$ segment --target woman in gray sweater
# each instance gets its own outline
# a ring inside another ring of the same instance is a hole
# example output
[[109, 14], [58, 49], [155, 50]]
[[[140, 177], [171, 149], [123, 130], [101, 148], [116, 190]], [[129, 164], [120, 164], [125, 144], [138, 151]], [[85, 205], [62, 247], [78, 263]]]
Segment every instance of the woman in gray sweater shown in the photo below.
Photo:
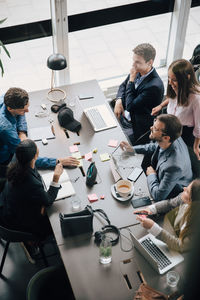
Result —
[[197, 179], [191, 182], [188, 187], [185, 187], [183, 192], [173, 199], [165, 200], [156, 203], [149, 206], [144, 209], [134, 211], [134, 213], [142, 213], [146, 214], [151, 215], [159, 213], [166, 213], [164, 220], [164, 224], [163, 228], [159, 226], [156, 222], [146, 217], [146, 215], [138, 215], [137, 218], [141, 223], [141, 225], [157, 238], [161, 240], [167, 244], [169, 248], [177, 251], [182, 252], [186, 251], [190, 249], [192, 244], [191, 241], [192, 236], [195, 229], [193, 225], [199, 216], [200, 208], [200, 179]]

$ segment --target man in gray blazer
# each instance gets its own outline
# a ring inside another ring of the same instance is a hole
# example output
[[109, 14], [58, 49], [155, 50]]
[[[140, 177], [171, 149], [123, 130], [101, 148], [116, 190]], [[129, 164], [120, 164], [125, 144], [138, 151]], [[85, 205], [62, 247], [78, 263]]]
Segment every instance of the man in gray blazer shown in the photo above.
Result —
[[155, 141], [155, 143], [151, 143], [144, 145], [132, 146], [126, 142], [121, 142], [121, 148], [132, 153], [135, 149], [136, 153], [151, 155], [150, 165], [147, 167], [146, 171], [148, 187], [154, 201], [158, 201], [171, 198], [177, 196], [183, 189], [183, 187], [188, 185], [192, 180], [192, 172], [190, 159], [187, 147], [180, 136], [182, 132], [182, 126], [177, 117], [169, 114], [163, 114], [158, 116], [151, 128], [150, 139]]

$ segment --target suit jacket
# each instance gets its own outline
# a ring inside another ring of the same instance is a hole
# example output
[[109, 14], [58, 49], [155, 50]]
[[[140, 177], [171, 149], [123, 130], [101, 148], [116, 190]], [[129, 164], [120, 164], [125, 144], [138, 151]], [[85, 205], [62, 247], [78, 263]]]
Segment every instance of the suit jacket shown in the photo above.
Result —
[[[155, 237], [166, 243], [170, 249], [182, 252], [186, 251], [190, 249], [192, 245], [191, 241], [192, 237], [189, 233], [189, 229], [188, 232], [188, 236], [186, 236], [182, 241], [179, 237], [185, 221], [183, 217], [188, 207], [188, 205], [183, 203], [181, 199], [181, 194], [178, 195], [178, 196], [172, 199], [168, 200], [164, 200], [156, 203], [155, 206], [157, 213], [167, 213], [164, 220], [164, 224], [162, 229], [161, 232]], [[192, 230], [191, 228], [190, 232], [191, 234]]]
[[[143, 134], [150, 129], [153, 123], [153, 117], [151, 114], [152, 108], [160, 104], [163, 98], [164, 90], [163, 83], [155, 69], [139, 84], [139, 85], [136, 89], [134, 82], [129, 82], [130, 74], [126, 79], [120, 86], [117, 94], [117, 98], [121, 98], [124, 109], [130, 112], [131, 119], [134, 135], [135, 141]], [[149, 136], [147, 135], [142, 141], [143, 144], [149, 142]]]
[[[188, 185], [192, 180], [192, 174], [191, 163], [187, 147], [183, 141], [181, 137], [180, 137], [171, 144], [169, 148], [161, 152], [156, 168], [156, 174], [151, 174], [147, 176], [147, 181], [149, 190], [154, 200], [154, 201], [158, 201], [169, 198], [172, 191], [178, 186], [183, 187]], [[158, 145], [157, 143], [151, 143], [144, 145], [140, 145], [133, 147], [137, 153], [148, 154], [152, 154], [151, 162], [153, 161]], [[175, 196], [181, 191], [179, 190], [176, 195]]]
[[6, 182], [4, 189], [0, 195], [0, 199], [1, 211], [0, 211], [2, 222], [12, 229], [25, 230], [31, 232], [37, 232], [36, 228], [40, 228], [41, 232], [40, 221], [44, 218], [41, 214], [41, 210], [42, 206], [46, 207], [51, 205], [56, 198], [59, 188], [57, 187], [51, 186], [47, 192], [45, 190], [40, 176], [36, 169], [29, 168], [26, 173], [23, 183], [20, 183], [16, 185], [12, 185], [10, 182]]

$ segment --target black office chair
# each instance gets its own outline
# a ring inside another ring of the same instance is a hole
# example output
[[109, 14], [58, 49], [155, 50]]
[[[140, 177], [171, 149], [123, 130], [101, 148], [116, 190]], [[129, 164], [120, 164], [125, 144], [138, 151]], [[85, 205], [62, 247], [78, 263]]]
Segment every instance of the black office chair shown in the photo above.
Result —
[[42, 300], [46, 299], [51, 300], [60, 299], [73, 300], [75, 299], [68, 279], [64, 268], [62, 265], [58, 265], [60, 266], [52, 266], [41, 270], [34, 275], [29, 282], [28, 287], [27, 285], [26, 298], [28, 300]]
[[[38, 241], [38, 238], [34, 235], [31, 233], [24, 232], [8, 229], [0, 225], [0, 238], [6, 241], [6, 242], [3, 255], [1, 260], [0, 271], [0, 276], [2, 276], [2, 272], [5, 261], [9, 246], [10, 243], [25, 242], [34, 241]], [[43, 248], [41, 243], [39, 241], [38, 245], [42, 259], [43, 259], [45, 266], [48, 266], [48, 264]]]

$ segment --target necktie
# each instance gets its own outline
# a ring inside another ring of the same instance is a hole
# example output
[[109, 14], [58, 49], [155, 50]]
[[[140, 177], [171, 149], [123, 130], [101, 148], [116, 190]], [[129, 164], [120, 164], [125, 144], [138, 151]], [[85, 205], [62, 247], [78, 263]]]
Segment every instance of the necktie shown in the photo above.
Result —
[[160, 147], [158, 146], [156, 150], [152, 156], [151, 164], [154, 170], [156, 170], [156, 168], [158, 161]]

